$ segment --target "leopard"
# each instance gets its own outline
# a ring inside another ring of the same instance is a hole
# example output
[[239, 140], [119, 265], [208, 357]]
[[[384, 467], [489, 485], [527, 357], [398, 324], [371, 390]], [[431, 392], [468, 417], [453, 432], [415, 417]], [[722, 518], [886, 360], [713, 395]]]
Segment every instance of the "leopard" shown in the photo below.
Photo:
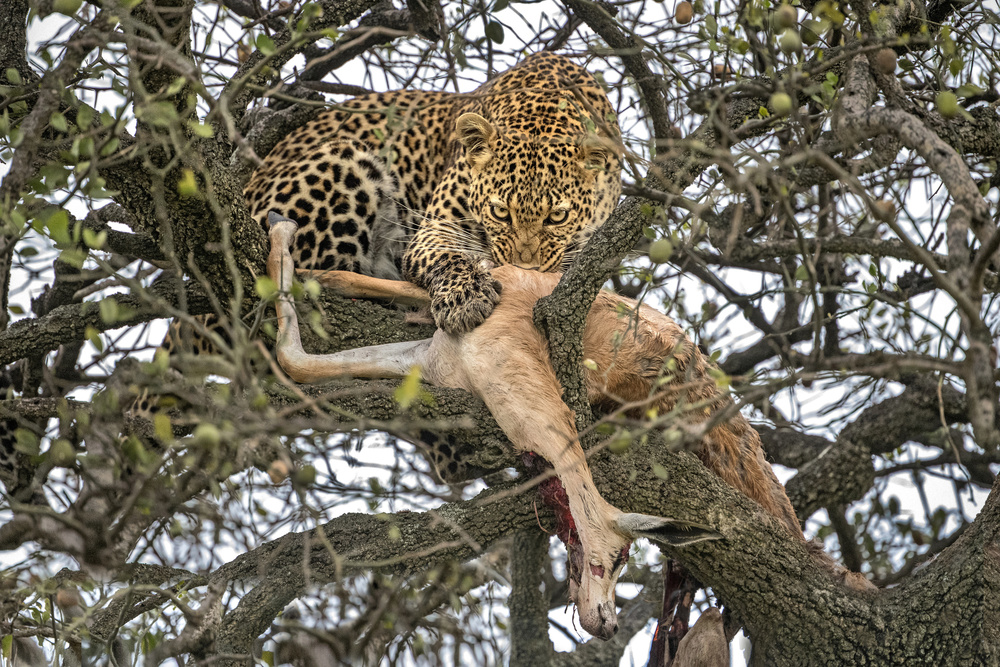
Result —
[[429, 291], [430, 313], [437, 327], [451, 333], [466, 332], [482, 323], [497, 305], [501, 287], [490, 275], [492, 266], [510, 264], [547, 273], [564, 270], [596, 229], [608, 218], [621, 196], [621, 137], [617, 117], [601, 84], [584, 68], [563, 55], [544, 52], [532, 55], [470, 93], [405, 90], [364, 95], [334, 106], [282, 138], [254, 171], [244, 190], [251, 215], [266, 227], [269, 213], [293, 219], [299, 226], [291, 253], [298, 268], [348, 270], [382, 278], [403, 278]]
[[[298, 269], [351, 271], [380, 278], [408, 280], [430, 292], [430, 315], [437, 327], [451, 333], [467, 332], [483, 322], [498, 304], [501, 286], [489, 273], [493, 266], [510, 264], [543, 272], [562, 272], [615, 207], [621, 195], [622, 148], [618, 119], [602, 84], [583, 67], [560, 53], [535, 53], [469, 93], [411, 90], [366, 94], [329, 107], [285, 136], [264, 156], [243, 190], [251, 216], [267, 230], [269, 215], [294, 219], [298, 227], [291, 253]], [[230, 342], [225, 318], [210, 314], [191, 321], [174, 320], [159, 348], [175, 367], [185, 355], [206, 358], [219, 351], [214, 341]], [[441, 477], [460, 476], [455, 455], [447, 455], [452, 445], [424, 432]], [[127, 412], [148, 418], [158, 411], [163, 398], [155, 389], [139, 388]]]

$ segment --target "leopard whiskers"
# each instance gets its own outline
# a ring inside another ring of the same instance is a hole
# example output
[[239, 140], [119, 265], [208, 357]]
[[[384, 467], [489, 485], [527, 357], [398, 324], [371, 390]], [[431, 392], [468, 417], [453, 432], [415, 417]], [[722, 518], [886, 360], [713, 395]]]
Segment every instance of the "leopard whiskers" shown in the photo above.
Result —
[[564, 252], [561, 260], [559, 264], [559, 271], [563, 273], [566, 272], [586, 245], [586, 241], [574, 241], [568, 245]]
[[[456, 252], [486, 257], [490, 257], [491, 253], [479, 239], [466, 239], [442, 235], [434, 247], [438, 249], [452, 252]], [[409, 241], [405, 239], [395, 239], [391, 241], [405, 246]]]
[[[411, 209], [407, 209], [412, 214], [409, 222], [394, 220], [392, 222], [404, 228], [409, 234], [417, 230], [426, 222], [431, 222], [435, 228], [441, 232], [440, 237], [444, 243], [437, 246], [439, 249], [487, 257], [491, 255], [488, 245], [482, 235], [465, 227], [462, 223], [478, 224], [473, 218], [460, 219], [456, 221], [430, 217], [419, 214]], [[409, 243], [408, 237], [395, 240], [403, 244]]]

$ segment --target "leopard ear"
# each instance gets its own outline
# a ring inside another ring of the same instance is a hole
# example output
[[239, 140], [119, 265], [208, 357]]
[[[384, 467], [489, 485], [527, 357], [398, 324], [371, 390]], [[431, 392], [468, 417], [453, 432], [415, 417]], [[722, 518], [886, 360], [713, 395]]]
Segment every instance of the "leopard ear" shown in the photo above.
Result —
[[474, 113], [464, 113], [456, 120], [456, 128], [459, 140], [465, 148], [467, 157], [474, 168], [482, 168], [493, 156], [492, 146], [497, 134], [495, 127], [483, 117]]
[[584, 168], [603, 171], [611, 169], [614, 163], [619, 158], [619, 151], [616, 143], [609, 139], [592, 134], [588, 134], [580, 143], [580, 155]]

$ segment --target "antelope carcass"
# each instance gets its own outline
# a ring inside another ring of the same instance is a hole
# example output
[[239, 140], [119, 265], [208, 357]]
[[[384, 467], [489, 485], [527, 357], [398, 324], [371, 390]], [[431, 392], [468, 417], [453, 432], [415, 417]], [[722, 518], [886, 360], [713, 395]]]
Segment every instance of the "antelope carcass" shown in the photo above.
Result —
[[[306, 355], [301, 346], [296, 314], [289, 293], [295, 271], [288, 249], [296, 228], [295, 222], [273, 214], [268, 273], [279, 286], [277, 360], [295, 382], [313, 382], [344, 376], [375, 378], [404, 378], [414, 365], [421, 366], [423, 379], [438, 386], [462, 388], [480, 397], [518, 452], [534, 452], [551, 463], [565, 491], [576, 532], [567, 542], [572, 597], [576, 601], [582, 627], [593, 635], [608, 640], [618, 630], [614, 590], [633, 537], [640, 536], [676, 545], [719, 537], [707, 527], [658, 517], [624, 513], [605, 502], [596, 489], [574, 425], [573, 414], [561, 399], [561, 388], [550, 364], [546, 340], [532, 322], [534, 302], [551, 292], [561, 276], [500, 265], [492, 273], [503, 285], [502, 300], [492, 315], [475, 330], [457, 336], [438, 330], [431, 339], [361, 348], [328, 355]], [[597, 364], [586, 372], [590, 401], [643, 402], [665, 414], [681, 400], [699, 405], [697, 422], [730, 403], [709, 375], [710, 363], [671, 319], [654, 310], [610, 293], [600, 293], [589, 313], [584, 339], [585, 356]], [[708, 431], [699, 453], [703, 461], [727, 482], [749, 495], [801, 537], [800, 528], [785, 493], [764, 458], [757, 434], [737, 411], [733, 417]], [[347, 272], [328, 272], [314, 276], [347, 296], [389, 298], [415, 303], [427, 300], [425, 292], [408, 283], [375, 279]], [[653, 389], [671, 358], [680, 370], [675, 381]], [[621, 318], [621, 305], [628, 308], [633, 317]]]

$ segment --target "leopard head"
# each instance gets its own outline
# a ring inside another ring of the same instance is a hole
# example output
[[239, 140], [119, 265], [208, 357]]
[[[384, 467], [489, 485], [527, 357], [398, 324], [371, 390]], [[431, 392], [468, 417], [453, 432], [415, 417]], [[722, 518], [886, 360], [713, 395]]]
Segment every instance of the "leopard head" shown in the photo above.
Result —
[[[485, 232], [493, 261], [541, 271], [560, 271], [565, 269], [575, 252], [608, 217], [616, 204], [621, 192], [620, 174], [621, 164], [615, 142], [587, 130], [580, 121], [564, 122], [568, 115], [562, 112], [564, 132], [558, 127], [497, 126], [478, 114], [466, 112], [457, 119], [456, 128], [469, 168], [468, 211]], [[546, 114], [531, 115], [540, 126], [539, 115], [544, 119]]]

